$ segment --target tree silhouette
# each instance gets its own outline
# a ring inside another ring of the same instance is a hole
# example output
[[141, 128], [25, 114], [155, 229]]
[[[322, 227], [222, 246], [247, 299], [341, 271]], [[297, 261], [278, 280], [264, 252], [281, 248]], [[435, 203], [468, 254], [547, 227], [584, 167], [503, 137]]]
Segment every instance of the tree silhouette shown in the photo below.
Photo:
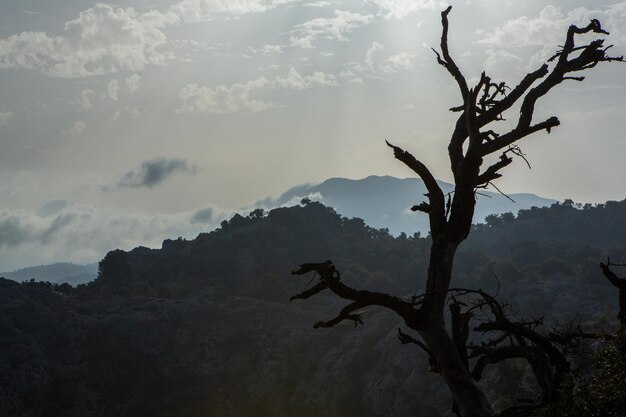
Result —
[[[442, 376], [454, 399], [453, 410], [462, 417], [483, 417], [497, 415], [477, 381], [486, 365], [512, 358], [525, 358], [531, 366], [542, 391], [541, 402], [555, 402], [559, 387], [570, 368], [565, 354], [575, 339], [586, 336], [577, 327], [571, 332], [543, 335], [536, 331], [541, 321], [515, 322], [510, 319], [502, 305], [492, 296], [482, 291], [450, 287], [454, 258], [459, 245], [469, 236], [475, 207], [477, 190], [485, 188], [502, 176], [501, 171], [512, 163], [514, 156], [524, 157], [517, 143], [525, 137], [544, 130], [549, 133], [561, 123], [556, 116], [537, 122], [532, 118], [538, 101], [555, 87], [565, 81], [581, 81], [585, 78], [577, 74], [594, 67], [600, 62], [623, 61], [623, 57], [609, 57], [603, 38], [581, 45], [576, 44], [577, 35], [589, 34], [608, 35], [598, 20], [593, 20], [585, 27], [569, 26], [563, 46], [541, 67], [525, 76], [516, 87], [510, 88], [503, 82], [494, 82], [484, 71], [475, 87], [471, 87], [452, 57], [448, 47], [448, 8], [441, 13], [442, 29], [440, 51], [434, 50], [437, 62], [447, 70], [457, 84], [463, 104], [449, 110], [460, 113], [448, 144], [449, 161], [455, 184], [453, 193], [445, 195], [427, 166], [406, 150], [387, 142], [396, 157], [422, 179], [427, 189], [427, 200], [412, 207], [413, 211], [424, 212], [428, 217], [432, 239], [425, 293], [407, 300], [384, 293], [353, 289], [343, 283], [339, 272], [331, 261], [304, 264], [292, 274], [300, 275], [315, 271], [320, 282], [291, 299], [305, 299], [327, 289], [350, 302], [332, 319], [315, 323], [314, 328], [331, 327], [345, 320], [351, 320], [357, 325], [363, 323], [358, 311], [368, 306], [386, 307], [398, 314], [418, 338], [398, 330], [401, 343], [414, 343], [427, 352], [433, 370]], [[466, 346], [470, 321], [474, 313], [486, 309], [491, 317], [473, 329], [482, 332], [498, 332], [502, 335], [468, 351]], [[515, 106], [520, 106], [516, 125], [507, 131], [498, 134], [492, 124], [504, 119], [503, 114]], [[451, 332], [446, 328], [445, 306], [450, 305]], [[456, 301], [460, 296], [471, 297], [471, 304]], [[499, 415], [511, 415], [520, 409], [514, 408]], [[470, 357], [475, 367], [470, 371]]]
[[619, 291], [619, 307], [620, 309], [617, 316], [620, 321], [622, 327], [626, 329], [626, 279], [620, 278], [610, 269], [611, 263], [608, 259], [607, 264], [601, 263], [600, 264], [603, 274]]

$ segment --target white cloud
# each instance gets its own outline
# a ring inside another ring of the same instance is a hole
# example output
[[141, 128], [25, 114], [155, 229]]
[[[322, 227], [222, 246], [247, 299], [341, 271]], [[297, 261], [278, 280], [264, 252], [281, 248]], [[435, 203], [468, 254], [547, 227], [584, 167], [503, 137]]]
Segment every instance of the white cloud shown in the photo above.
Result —
[[113, 125], [114, 124], [118, 121], [121, 115], [121, 114], [119, 110], [116, 110], [113, 115], [109, 118], [109, 124]]
[[220, 15], [244, 15], [244, 14], [265, 12], [273, 9], [281, 5], [294, 2], [299, 0], [183, 0], [171, 6], [170, 11], [174, 13], [183, 20], [189, 22], [196, 22], [209, 21]]
[[422, 9], [443, 10], [448, 6], [449, 1], [435, 0], [367, 0], [371, 3], [377, 6], [384, 17], [388, 19], [399, 19], [403, 18], [409, 14]]
[[491, 76], [495, 80], [501, 80], [509, 82], [518, 78], [521, 73], [524, 72], [523, 59], [516, 55], [504, 50], [495, 50], [489, 49], [486, 51], [487, 57], [484, 62], [483, 67], [487, 75]]
[[507, 46], [512, 47], [535, 46], [542, 46], [548, 44], [555, 44], [560, 40], [565, 32], [563, 29], [571, 22], [565, 22], [563, 14], [559, 8], [550, 5], [545, 7], [536, 18], [532, 18], [525, 16], [509, 20], [504, 25], [493, 30], [477, 42], [494, 47], [500, 47]]
[[269, 81], [263, 77], [243, 84], [237, 83], [230, 86], [220, 85], [214, 89], [196, 84], [188, 84], [181, 89], [179, 96], [182, 100], [183, 104], [180, 108], [175, 111], [178, 113], [231, 113], [243, 111], [259, 112], [273, 107], [273, 104], [265, 101], [250, 98], [250, 93], [259, 90], [268, 85]]
[[320, 86], [336, 86], [337, 82], [334, 76], [332, 75], [321, 72], [314, 72], [310, 75], [303, 76], [292, 67], [291, 67], [288, 73], [284, 76], [277, 76], [274, 80], [274, 86], [277, 88], [300, 90], [308, 89], [312, 87], [316, 84]]
[[404, 51], [398, 52], [385, 58], [382, 52], [386, 48], [381, 43], [374, 41], [367, 51], [363, 62], [351, 62], [345, 65], [346, 68], [341, 71], [339, 75], [340, 78], [355, 83], [361, 83], [366, 79], [382, 79], [384, 74], [392, 74], [402, 70], [412, 69], [414, 66], [414, 55]]
[[84, 132], [87, 125], [84, 121], [76, 121], [73, 126], [68, 129], [68, 132], [70, 136], [80, 136]]
[[108, 82], [107, 87], [107, 93], [109, 97], [110, 98], [115, 101], [119, 100], [118, 99], [119, 89], [119, 83], [117, 79], [113, 79]]
[[312, 42], [318, 38], [333, 39], [340, 41], [348, 41], [347, 35], [357, 28], [368, 24], [373, 21], [373, 16], [345, 11], [335, 10], [335, 16], [330, 18], [317, 18], [295, 26], [289, 41], [291, 45], [303, 48], [313, 48]]
[[378, 50], [379, 51], [380, 51], [384, 49], [383, 45], [377, 42], [373, 42], [371, 46], [367, 51], [366, 54], [365, 63], [370, 70], [374, 70], [374, 57]]
[[95, 97], [95, 93], [94, 90], [90, 89], [83, 89], [80, 94], [80, 96], [77, 102], [78, 106], [77, 109], [80, 111], [84, 111], [93, 108], [93, 104], [91, 100]]
[[385, 61], [380, 67], [383, 72], [390, 73], [394, 73], [400, 70], [408, 70], [414, 67], [413, 59], [413, 55], [409, 54], [405, 52], [400, 52], [389, 57]]
[[126, 87], [130, 93], [132, 93], [136, 92], [139, 88], [139, 83], [142, 77], [138, 74], [134, 74], [129, 77], [125, 79], [125, 83]]
[[268, 44], [264, 45], [260, 48], [250, 48], [251, 52], [255, 53], [272, 54], [279, 54], [283, 52], [283, 47], [282, 45], [274, 44]]
[[622, 31], [626, 24], [626, 2], [621, 2], [608, 7], [603, 10], [592, 10], [582, 7], [572, 10], [566, 14], [559, 8], [551, 5], [547, 6], [535, 17], [524, 16], [509, 20], [502, 25], [485, 34], [478, 42], [493, 47], [517, 47], [550, 45], [553, 49], [563, 43], [567, 29], [571, 23], [581, 26], [586, 26], [591, 19], [598, 19], [602, 22], [603, 28], [611, 32], [610, 40], [614, 41], [626, 42], [626, 32]]
[[286, 75], [276, 76], [272, 81], [263, 77], [244, 83], [237, 83], [230, 86], [222, 85], [212, 88], [195, 84], [188, 84], [180, 91], [179, 96], [184, 104], [175, 111], [178, 113], [233, 113], [243, 111], [258, 112], [268, 110], [279, 106], [271, 102], [252, 97], [255, 92], [277, 90], [275, 89], [303, 90], [318, 86], [334, 86], [338, 84], [333, 75], [320, 72], [314, 72], [309, 75], [302, 75], [292, 67]]
[[9, 111], [10, 112], [0, 112], [0, 126], [5, 126], [9, 124], [9, 120], [15, 115], [13, 113]]
[[70, 78], [113, 73], [124, 70], [135, 71], [144, 69], [148, 65], [164, 64], [169, 57], [159, 50], [166, 43], [166, 37], [161, 29], [177, 20], [174, 16], [164, 15], [156, 11], [140, 14], [132, 8], [117, 8], [104, 4], [97, 5], [80, 13], [77, 19], [66, 22], [61, 36], [51, 36], [43, 32], [23, 32], [0, 40], [0, 68], [19, 68], [37, 70], [54, 77]]

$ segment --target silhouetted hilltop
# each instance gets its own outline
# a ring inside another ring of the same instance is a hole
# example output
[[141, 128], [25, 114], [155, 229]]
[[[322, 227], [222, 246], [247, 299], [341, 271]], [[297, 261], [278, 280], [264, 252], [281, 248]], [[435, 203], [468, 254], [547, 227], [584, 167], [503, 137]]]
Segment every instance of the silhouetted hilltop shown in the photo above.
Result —
[[[397, 342], [397, 328], [402, 326], [394, 316], [375, 309], [363, 312], [364, 325], [355, 328], [348, 324], [322, 330], [311, 329], [314, 322], [334, 317], [343, 304], [334, 297], [319, 296], [304, 302], [289, 302], [289, 297], [312, 284], [288, 274], [302, 262], [333, 259], [346, 282], [357, 288], [381, 290], [407, 297], [420, 292], [425, 278], [430, 238], [401, 234], [397, 237], [366, 225], [362, 219], [347, 219], [319, 202], [268, 211], [257, 210], [245, 216], [236, 215], [216, 230], [191, 240], [165, 240], [161, 249], [136, 248], [131, 251], [112, 250], [99, 264], [99, 276], [94, 282], [72, 289], [0, 280], [0, 387], [0, 416], [184, 416], [213, 415], [236, 416], [413, 416], [416, 409], [431, 417], [450, 407], [448, 395], [437, 377], [427, 371], [428, 365], [420, 350]], [[514, 306], [519, 316], [566, 320], [579, 316], [606, 329], [616, 324], [617, 294], [602, 276], [598, 264], [610, 254], [612, 262], [626, 262], [626, 200], [597, 206], [576, 207], [568, 202], [521, 212], [517, 218], [511, 215], [491, 216], [485, 225], [479, 225], [456, 259], [454, 285], [497, 291]], [[523, 369], [494, 367], [485, 377], [507, 381], [507, 390], [490, 392], [493, 398], [510, 396], [510, 385], [522, 391], [532, 385]]]
[[33, 279], [37, 281], [47, 281], [60, 284], [67, 283], [74, 286], [83, 283], [89, 282], [96, 278], [97, 272], [97, 263], [85, 265], [81, 265], [70, 263], [56, 263], [54, 264], [36, 266], [24, 268], [11, 272], [0, 273], [0, 276], [16, 281], [23, 281]]
[[[427, 218], [423, 216], [416, 217], [408, 208], [425, 200], [424, 195], [427, 191], [421, 179], [415, 178], [402, 179], [389, 176], [370, 176], [363, 179], [357, 180], [342, 178], [332, 178], [318, 184], [306, 184], [293, 187], [275, 199], [270, 198], [257, 202], [257, 206], [272, 208], [297, 204], [302, 198], [307, 197], [313, 201], [318, 201], [333, 208], [340, 214], [347, 217], [356, 217], [364, 219], [365, 223], [376, 228], [387, 228], [394, 236], [402, 232], [412, 234], [418, 231], [425, 235], [428, 230]], [[515, 213], [522, 209], [550, 206], [555, 200], [543, 198], [532, 194], [510, 194], [512, 201], [501, 194], [482, 190], [477, 196], [478, 201], [473, 222], [483, 222], [487, 215], [509, 212]], [[454, 185], [438, 180], [439, 187], [446, 193], [453, 191]]]

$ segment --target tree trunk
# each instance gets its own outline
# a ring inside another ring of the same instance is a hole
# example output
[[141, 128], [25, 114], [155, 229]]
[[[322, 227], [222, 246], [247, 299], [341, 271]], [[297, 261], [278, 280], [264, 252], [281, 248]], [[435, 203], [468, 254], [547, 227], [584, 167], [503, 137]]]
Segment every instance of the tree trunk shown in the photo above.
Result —
[[491, 417], [495, 415], [494, 411], [481, 390], [470, 375], [463, 361], [460, 356], [452, 339], [440, 322], [433, 322], [427, 327], [421, 330], [420, 334], [426, 344], [432, 352], [437, 366], [444, 380], [451, 392], [460, 412], [463, 417]]
[[[425, 326], [417, 330], [432, 353], [437, 368], [443, 377], [452, 394], [460, 413], [464, 417], [490, 417], [495, 415], [493, 410], [482, 391], [476, 384], [470, 373], [455, 344], [445, 327], [444, 309], [452, 274], [454, 257], [459, 243], [448, 241], [450, 235], [444, 230], [440, 236], [433, 236], [426, 293], [421, 311], [424, 315]], [[465, 210], [471, 223], [473, 204]], [[453, 235], [460, 235], [457, 229]]]

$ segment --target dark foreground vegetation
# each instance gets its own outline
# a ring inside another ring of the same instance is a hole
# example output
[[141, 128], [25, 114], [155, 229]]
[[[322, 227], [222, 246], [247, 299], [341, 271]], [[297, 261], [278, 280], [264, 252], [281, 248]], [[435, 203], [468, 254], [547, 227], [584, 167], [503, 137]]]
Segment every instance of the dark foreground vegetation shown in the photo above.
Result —
[[[362, 220], [344, 218], [317, 202], [300, 206], [234, 217], [219, 229], [190, 240], [166, 240], [160, 250], [137, 248], [129, 252], [114, 250], [101, 261], [99, 278], [88, 285], [74, 286], [0, 280], [0, 416], [8, 416], [336, 416], [432, 416], [449, 414], [450, 396], [439, 376], [429, 371], [427, 356], [413, 345], [398, 343], [398, 328], [404, 325], [393, 315], [375, 308], [362, 312], [365, 324], [356, 328], [350, 323], [323, 330], [312, 329], [311, 324], [334, 316], [343, 304], [335, 297], [322, 294], [304, 303], [288, 299], [309, 286], [306, 280], [287, 274], [301, 259], [333, 259], [347, 284], [402, 295], [407, 300], [424, 290], [415, 286], [425, 281], [431, 238], [401, 235], [397, 237], [365, 225]], [[552, 329], [554, 322], [580, 324], [585, 331], [613, 333], [618, 329], [618, 292], [604, 276], [598, 264], [610, 257], [611, 263], [626, 263], [626, 201], [583, 207], [567, 202], [547, 208], [523, 210], [516, 219], [511, 215], [491, 216], [486, 224], [476, 225], [457, 255], [452, 286], [482, 289], [510, 305], [517, 318], [544, 322], [540, 328]], [[625, 342], [619, 339], [583, 342], [571, 358], [577, 371], [575, 398], [567, 397], [553, 415], [620, 416], [625, 408]], [[525, 361], [511, 360], [487, 367], [480, 382], [492, 403], [501, 408], [512, 405], [515, 398], [534, 398], [538, 393], [533, 375]], [[617, 275], [626, 276], [625, 268], [611, 267]]]

